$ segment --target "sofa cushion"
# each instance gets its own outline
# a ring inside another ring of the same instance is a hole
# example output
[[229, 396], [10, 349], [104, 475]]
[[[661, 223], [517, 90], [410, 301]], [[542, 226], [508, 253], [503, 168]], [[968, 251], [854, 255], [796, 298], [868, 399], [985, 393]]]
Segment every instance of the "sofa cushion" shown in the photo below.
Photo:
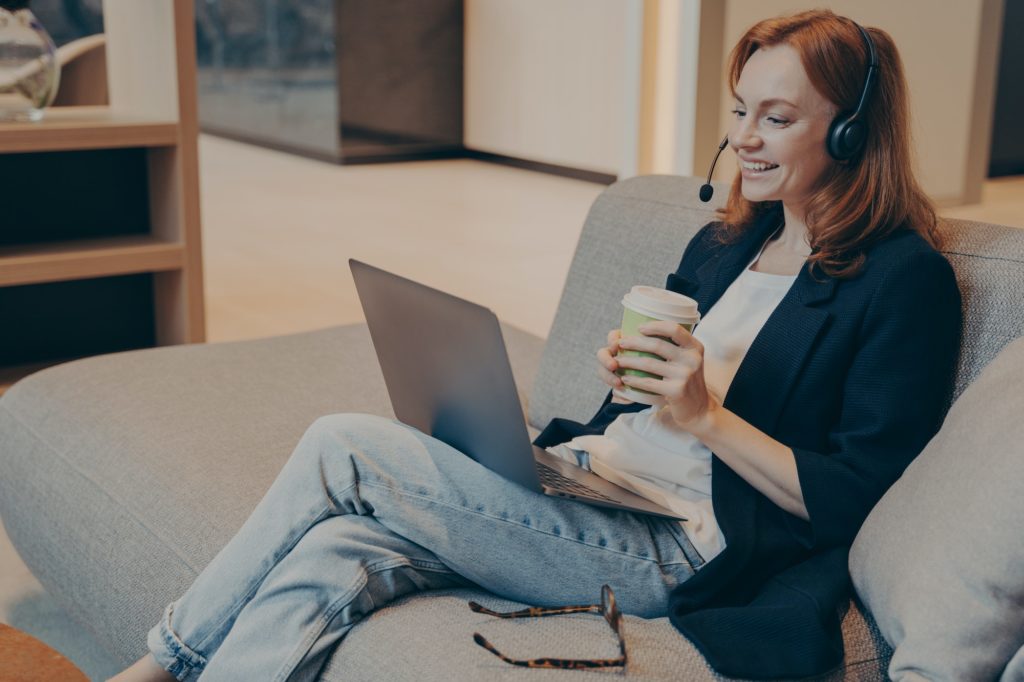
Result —
[[961, 681], [996, 679], [1024, 642], [1024, 545], [1021, 534], [1024, 523], [1024, 348], [1024, 338], [1008, 345], [955, 402], [938, 434], [869, 515], [852, 548], [849, 564], [856, 590], [874, 614], [885, 637], [895, 648], [889, 672], [894, 680], [919, 679]]

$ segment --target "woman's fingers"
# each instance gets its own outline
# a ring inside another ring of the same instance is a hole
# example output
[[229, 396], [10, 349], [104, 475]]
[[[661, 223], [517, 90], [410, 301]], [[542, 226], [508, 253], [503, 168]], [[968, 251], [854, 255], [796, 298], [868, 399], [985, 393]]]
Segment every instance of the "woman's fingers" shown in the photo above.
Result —
[[608, 348], [602, 348], [598, 350], [597, 355], [599, 361], [601, 365], [610, 371], [614, 371], [618, 368], [617, 359], [610, 351]]
[[621, 387], [622, 383], [621, 379], [615, 372], [618, 367], [616, 359], [611, 357], [606, 348], [602, 348], [598, 352], [599, 365], [597, 369], [598, 374], [602, 381], [612, 387]]
[[622, 379], [618, 375], [603, 368], [599, 367], [598, 370], [599, 376], [604, 383], [613, 388], [621, 388], [623, 385]]
[[611, 372], [615, 372], [618, 368], [617, 359], [616, 357], [619, 351], [620, 330], [614, 329], [609, 332], [607, 336], [607, 346], [598, 350], [596, 354], [601, 365]]
[[652, 358], [621, 353], [617, 358], [619, 367], [639, 370], [652, 373], [660, 377], [681, 379], [685, 380], [703, 365], [703, 346], [683, 326], [670, 322], [655, 321], [639, 326], [640, 335], [633, 335], [620, 338], [618, 344], [620, 349], [648, 353], [657, 356]]
[[680, 381], [674, 380], [655, 378], [631, 376], [627, 376], [624, 385], [632, 388], [636, 388], [667, 397], [671, 396], [680, 391], [682, 385]]
[[619, 366], [626, 369], [633, 369], [643, 371], [661, 377], [668, 378], [685, 379], [694, 374], [700, 366], [693, 354], [684, 354], [670, 362], [659, 358], [653, 358], [633, 356], [623, 356], [619, 361]]
[[641, 325], [638, 330], [642, 336], [632, 337], [629, 338], [644, 338], [657, 337], [670, 340], [672, 344], [682, 348], [695, 347], [702, 347], [699, 341], [683, 326], [674, 322], [662, 321], [652, 321]]
[[[686, 350], [662, 338], [643, 336], [629, 336], [622, 339], [619, 344], [620, 350], [638, 351], [653, 354], [667, 361], [673, 361], [685, 358]], [[620, 364], [633, 360], [635, 356], [621, 353], [619, 357]], [[643, 368], [633, 367], [639, 369]]]
[[644, 335], [629, 336], [621, 338], [618, 343], [620, 349], [632, 350], [653, 353], [668, 360], [680, 357], [687, 352], [695, 352], [702, 356], [704, 350], [702, 344], [683, 327], [677, 325], [678, 331], [673, 334], [671, 328], [647, 329], [641, 326]]
[[672, 417], [681, 424], [689, 423], [692, 414], [706, 408], [709, 398], [703, 375], [704, 348], [702, 344], [690, 334], [687, 329], [675, 323], [655, 321], [641, 325], [638, 329], [639, 334], [620, 338], [618, 344], [621, 349], [646, 353], [651, 356], [637, 356], [631, 353], [622, 353], [618, 359], [619, 367], [640, 370], [653, 376], [645, 377], [627, 374], [622, 377], [625, 386], [647, 391], [663, 396], [666, 402], [672, 409]]
[[607, 351], [611, 357], [615, 357], [620, 352], [619, 344], [621, 337], [621, 332], [617, 329], [613, 329], [608, 333], [607, 340]]
[[614, 388], [619, 387], [623, 385], [621, 380], [615, 372], [620, 367], [616, 356], [619, 350], [618, 342], [621, 335], [619, 329], [614, 329], [609, 332], [607, 336], [607, 346], [599, 349], [597, 352], [597, 358], [599, 362], [598, 374], [603, 382]]

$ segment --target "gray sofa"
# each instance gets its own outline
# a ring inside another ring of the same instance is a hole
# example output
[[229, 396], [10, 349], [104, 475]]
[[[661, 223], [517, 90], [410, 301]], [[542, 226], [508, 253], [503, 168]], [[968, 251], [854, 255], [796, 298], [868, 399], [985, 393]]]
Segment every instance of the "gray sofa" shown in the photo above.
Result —
[[[178, 596], [245, 519], [281, 467], [306, 427], [321, 414], [356, 411], [393, 416], [365, 326], [354, 325], [291, 336], [233, 343], [160, 348], [84, 359], [39, 372], [19, 382], [0, 399], [0, 514], [17, 549], [38, 579], [72, 616], [126, 663], [145, 652], [145, 634], [168, 601]], [[696, 200], [699, 179], [653, 176], [616, 183], [601, 194], [589, 212], [548, 342], [511, 327], [503, 328], [533, 434], [555, 416], [587, 420], [606, 393], [594, 372], [594, 352], [621, 317], [621, 293], [637, 282], [662, 285], [694, 232], [712, 218], [711, 207]], [[515, 669], [472, 644], [471, 634], [479, 629], [505, 650], [526, 656], [614, 656], [614, 640], [600, 619], [588, 616], [498, 623], [465, 608], [470, 597], [494, 608], [513, 608], [509, 601], [475, 591], [455, 590], [409, 597], [382, 609], [353, 629], [321, 674], [324, 680], [554, 679], [589, 673]], [[1024, 283], [1024, 230], [948, 220], [946, 253], [958, 273], [965, 307], [964, 342], [956, 383], [957, 396], [1008, 342], [1021, 335], [1024, 319], [1019, 297], [1007, 295]], [[627, 677], [639, 680], [717, 680], [696, 650], [663, 619], [626, 618], [626, 639], [631, 657]], [[892, 651], [863, 605], [856, 599], [844, 614], [845, 664], [825, 680], [884, 680]]]

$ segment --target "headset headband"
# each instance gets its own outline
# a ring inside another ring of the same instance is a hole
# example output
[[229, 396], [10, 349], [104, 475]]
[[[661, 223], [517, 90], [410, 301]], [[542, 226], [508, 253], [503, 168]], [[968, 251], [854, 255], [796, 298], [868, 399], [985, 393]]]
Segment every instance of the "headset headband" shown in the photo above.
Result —
[[867, 106], [876, 83], [879, 66], [875, 47], [868, 31], [857, 23], [853, 22], [862, 36], [868, 52], [868, 63], [864, 84], [856, 108], [850, 113], [840, 114], [832, 123], [826, 141], [827, 150], [833, 158], [843, 161], [850, 159], [858, 154], [864, 146], [867, 137], [868, 129], [862, 115]]

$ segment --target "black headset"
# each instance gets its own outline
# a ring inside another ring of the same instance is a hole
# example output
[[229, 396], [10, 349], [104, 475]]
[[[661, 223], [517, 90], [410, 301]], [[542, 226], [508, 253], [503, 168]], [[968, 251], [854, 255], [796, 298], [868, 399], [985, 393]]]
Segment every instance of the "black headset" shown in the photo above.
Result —
[[[864, 113], [876, 84], [879, 67], [874, 43], [867, 31], [857, 23], [853, 22], [862, 36], [868, 51], [868, 65], [864, 83], [857, 106], [851, 113], [844, 112], [834, 119], [826, 137], [826, 147], [829, 154], [834, 160], [845, 161], [855, 157], [863, 148], [867, 138], [868, 128]], [[708, 202], [711, 198], [714, 190], [710, 183], [714, 168], [721, 153], [728, 144], [728, 135], [722, 140], [710, 167], [706, 183], [700, 187], [699, 194], [701, 201]]]
[[826, 138], [827, 151], [834, 159], [842, 161], [850, 159], [861, 151], [866, 141], [868, 128], [863, 116], [877, 79], [878, 65], [875, 46], [868, 32], [857, 23], [853, 22], [863, 37], [868, 53], [868, 63], [867, 72], [861, 94], [856, 108], [853, 112], [839, 115], [832, 123]]

